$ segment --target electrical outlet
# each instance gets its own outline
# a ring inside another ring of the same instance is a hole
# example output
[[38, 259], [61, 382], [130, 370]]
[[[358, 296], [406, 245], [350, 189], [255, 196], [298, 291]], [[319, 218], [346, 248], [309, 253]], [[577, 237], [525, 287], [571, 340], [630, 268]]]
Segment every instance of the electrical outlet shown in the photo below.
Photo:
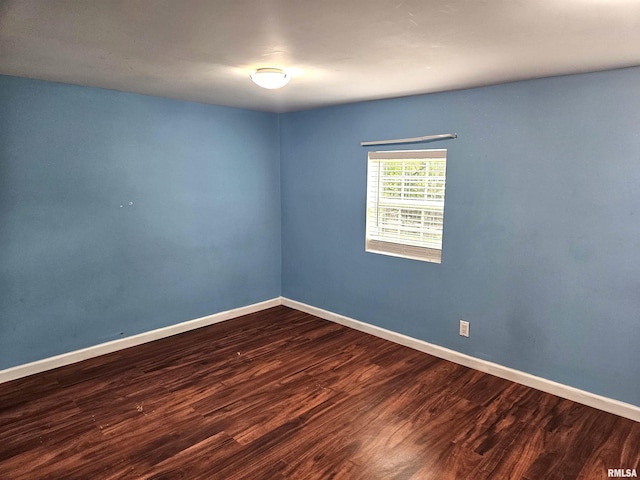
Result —
[[465, 337], [469, 337], [469, 332], [470, 328], [469, 323], [468, 321], [460, 320], [459, 333], [460, 335]]

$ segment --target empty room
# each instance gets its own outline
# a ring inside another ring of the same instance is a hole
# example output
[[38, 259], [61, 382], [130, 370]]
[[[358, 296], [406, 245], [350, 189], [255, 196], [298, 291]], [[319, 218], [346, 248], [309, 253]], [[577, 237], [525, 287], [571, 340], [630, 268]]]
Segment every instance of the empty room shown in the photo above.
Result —
[[331, 479], [596, 479], [637, 477], [640, 467], [640, 2], [633, 0], [340, 0], [102, 0], [0, 0], [0, 479], [222, 479], [226, 480]]

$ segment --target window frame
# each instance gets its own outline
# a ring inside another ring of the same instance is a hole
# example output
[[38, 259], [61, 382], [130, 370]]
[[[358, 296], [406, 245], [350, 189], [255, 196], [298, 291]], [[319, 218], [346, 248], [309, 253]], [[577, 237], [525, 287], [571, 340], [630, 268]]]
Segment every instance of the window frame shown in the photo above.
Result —
[[[445, 200], [447, 149], [422, 149], [418, 150], [368, 151], [365, 248], [367, 252], [441, 264], [442, 260], [442, 248], [444, 229], [444, 210]], [[424, 179], [424, 186], [416, 188], [419, 182], [411, 180], [405, 173], [407, 169], [405, 165], [410, 164], [426, 164], [426, 175], [415, 177]], [[402, 173], [399, 177], [400, 185], [390, 182], [391, 176], [382, 174], [380, 170], [384, 165], [393, 163], [402, 163]], [[381, 191], [385, 189], [399, 191], [399, 196], [391, 197], [385, 202], [381, 201]], [[441, 175], [429, 175], [429, 161], [434, 161], [440, 164], [434, 170], [441, 169]], [[381, 221], [384, 208], [398, 217], [387, 223]], [[409, 196], [423, 196], [421, 200], [407, 199], [406, 191], [414, 191]], [[417, 217], [416, 212], [420, 212], [420, 228], [415, 227]], [[389, 232], [395, 230], [395, 238]], [[415, 238], [417, 230], [419, 239]]]

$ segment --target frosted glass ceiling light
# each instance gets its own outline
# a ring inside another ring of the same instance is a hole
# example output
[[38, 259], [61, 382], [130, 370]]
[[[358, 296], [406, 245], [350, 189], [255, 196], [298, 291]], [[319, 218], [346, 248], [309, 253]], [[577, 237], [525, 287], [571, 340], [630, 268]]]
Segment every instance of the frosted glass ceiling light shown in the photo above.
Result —
[[260, 68], [254, 73], [250, 75], [251, 80], [261, 87], [268, 89], [277, 89], [286, 85], [290, 80], [290, 76], [286, 74], [283, 70], [276, 68]]

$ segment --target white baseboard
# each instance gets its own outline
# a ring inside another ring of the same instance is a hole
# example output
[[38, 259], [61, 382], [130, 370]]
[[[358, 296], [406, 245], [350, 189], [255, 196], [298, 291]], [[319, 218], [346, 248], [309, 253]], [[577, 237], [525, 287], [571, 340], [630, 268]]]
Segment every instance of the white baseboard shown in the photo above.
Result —
[[640, 421], [640, 407], [613, 399], [595, 394], [539, 377], [517, 370], [471, 356], [363, 322], [287, 298], [282, 298], [282, 305], [290, 307], [342, 325], [421, 351], [446, 360], [505, 379], [570, 400], [636, 421]]
[[316, 316], [435, 356], [471, 368], [564, 398], [636, 421], [640, 421], [640, 407], [552, 381], [420, 340], [297, 301], [282, 297], [277, 298], [207, 316], [124, 338], [6, 369], [0, 371], [0, 383], [24, 377], [152, 341], [228, 320], [276, 306], [284, 305]]
[[226, 311], [221, 312], [192, 320], [104, 343], [10, 368], [0, 371], [0, 384], [9, 381], [74, 363], [134, 346], [171, 336], [191, 330], [221, 322], [266, 309], [281, 304], [281, 296], [273, 299]]

